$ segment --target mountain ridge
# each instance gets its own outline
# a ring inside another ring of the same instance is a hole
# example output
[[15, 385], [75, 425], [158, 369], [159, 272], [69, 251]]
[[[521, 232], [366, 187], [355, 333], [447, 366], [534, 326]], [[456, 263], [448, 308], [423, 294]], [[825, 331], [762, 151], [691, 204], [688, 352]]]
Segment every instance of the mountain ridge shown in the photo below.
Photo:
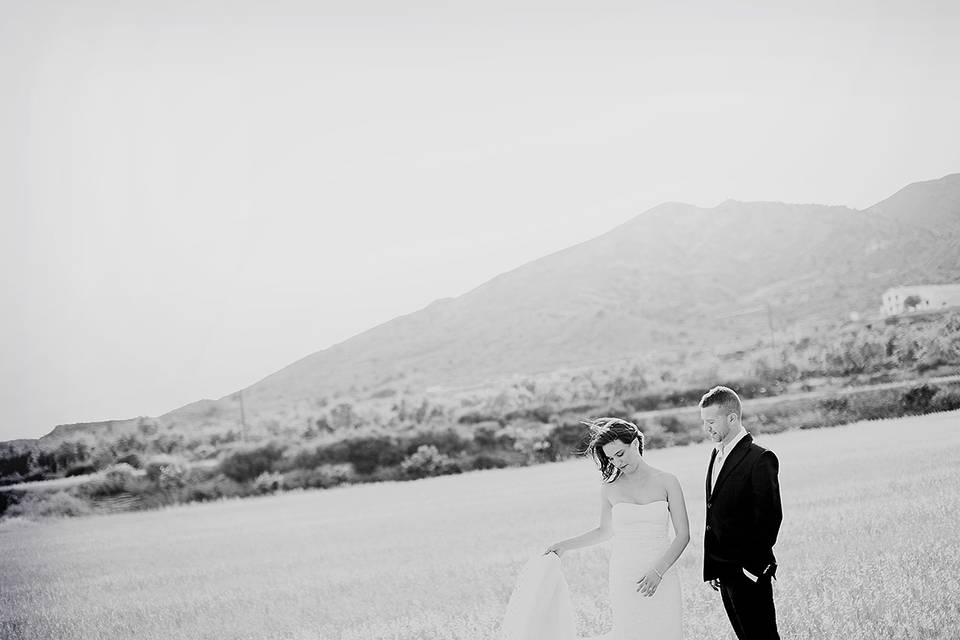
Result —
[[[199, 400], [159, 416], [158, 421], [199, 424], [211, 413], [232, 409], [242, 396], [250, 422], [282, 419], [286, 415], [308, 415], [322, 399], [339, 394], [357, 394], [389, 385], [409, 389], [480, 384], [485, 380], [593, 364], [660, 350], [678, 350], [747, 344], [770, 331], [844, 319], [849, 313], [872, 314], [880, 307], [879, 293], [893, 285], [918, 280], [960, 281], [957, 249], [960, 245], [960, 173], [907, 185], [862, 211], [839, 205], [796, 204], [771, 201], [744, 202], [728, 199], [710, 209], [679, 202], [663, 202], [589, 240], [561, 249], [498, 275], [459, 296], [437, 299], [424, 307], [368, 329], [344, 341], [308, 355], [240, 390], [217, 400]], [[767, 312], [742, 313], [745, 306], [763, 306]]]

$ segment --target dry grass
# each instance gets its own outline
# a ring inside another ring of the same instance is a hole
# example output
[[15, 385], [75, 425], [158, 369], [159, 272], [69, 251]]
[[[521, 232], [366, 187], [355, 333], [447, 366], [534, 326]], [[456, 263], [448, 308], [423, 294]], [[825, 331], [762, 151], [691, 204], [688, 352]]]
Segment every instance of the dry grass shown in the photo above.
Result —
[[[10, 520], [0, 528], [0, 635], [4, 639], [184, 638], [459, 639], [495, 638], [503, 609], [520, 566], [547, 543], [595, 525], [598, 477], [589, 462], [578, 460], [553, 465], [480, 472], [407, 483], [359, 486], [145, 512], [34, 523]], [[779, 453], [786, 516], [777, 550], [781, 566], [776, 592], [782, 636], [794, 639], [960, 638], [960, 428], [960, 414], [954, 413], [765, 436], [761, 441]], [[708, 453], [701, 445], [649, 452], [649, 462], [679, 474], [689, 501], [694, 542], [678, 563], [684, 592], [686, 636], [690, 638], [732, 639], [717, 595], [699, 580], [703, 510], [702, 477]], [[609, 614], [606, 598], [606, 546], [566, 554], [563, 560], [583, 635], [605, 630]]]

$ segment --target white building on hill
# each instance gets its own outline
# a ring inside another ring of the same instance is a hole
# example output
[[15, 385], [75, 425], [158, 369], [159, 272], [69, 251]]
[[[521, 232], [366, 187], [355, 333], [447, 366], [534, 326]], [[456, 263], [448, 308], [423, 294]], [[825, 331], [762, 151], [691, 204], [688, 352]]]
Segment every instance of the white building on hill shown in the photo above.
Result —
[[953, 307], [960, 307], [960, 284], [952, 284], [948, 285], [922, 285], [895, 287], [887, 290], [882, 297], [882, 315], [889, 317], [900, 314], [943, 310]]

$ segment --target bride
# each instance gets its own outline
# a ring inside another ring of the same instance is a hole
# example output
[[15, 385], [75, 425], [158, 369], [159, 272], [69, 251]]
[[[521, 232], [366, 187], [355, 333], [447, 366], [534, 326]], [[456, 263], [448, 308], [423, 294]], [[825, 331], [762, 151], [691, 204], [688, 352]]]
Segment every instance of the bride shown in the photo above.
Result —
[[[603, 477], [600, 493], [600, 525], [594, 529], [548, 546], [543, 556], [528, 563], [508, 605], [504, 629], [509, 640], [539, 638], [546, 628], [551, 628], [552, 637], [573, 637], [573, 617], [568, 592], [556, 559], [568, 551], [612, 540], [609, 570], [609, 589], [613, 614], [612, 630], [596, 640], [680, 640], [682, 634], [681, 593], [678, 575], [671, 569], [689, 542], [689, 524], [681, 487], [675, 476], [652, 467], [643, 459], [643, 435], [634, 424], [617, 418], [601, 418], [588, 423], [591, 435], [586, 451], [594, 458]], [[671, 520], [675, 534], [671, 542], [668, 538], [668, 527]]]

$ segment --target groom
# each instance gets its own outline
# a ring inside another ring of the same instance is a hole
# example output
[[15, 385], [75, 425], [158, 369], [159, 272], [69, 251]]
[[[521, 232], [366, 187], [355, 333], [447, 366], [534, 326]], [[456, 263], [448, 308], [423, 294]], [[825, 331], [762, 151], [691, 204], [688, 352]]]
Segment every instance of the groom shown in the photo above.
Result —
[[776, 541], [782, 517], [778, 478], [779, 463], [775, 453], [755, 444], [741, 424], [741, 400], [732, 389], [718, 385], [703, 395], [699, 405], [704, 429], [715, 444], [706, 476], [706, 522], [704, 538], [704, 581], [708, 581], [713, 589], [720, 591], [725, 610], [739, 640], [778, 640], [772, 585], [777, 566], [772, 548]]

